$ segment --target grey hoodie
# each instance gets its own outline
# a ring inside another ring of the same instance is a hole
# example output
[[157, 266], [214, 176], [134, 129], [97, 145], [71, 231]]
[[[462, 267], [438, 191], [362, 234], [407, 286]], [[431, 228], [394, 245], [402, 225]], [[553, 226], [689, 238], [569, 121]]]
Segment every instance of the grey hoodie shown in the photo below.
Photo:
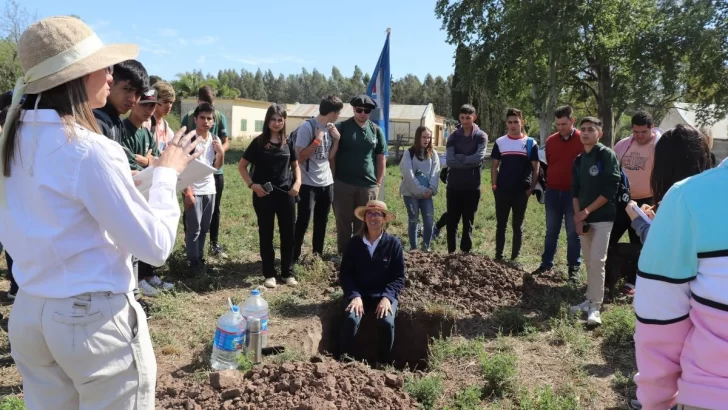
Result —
[[[403, 178], [400, 187], [400, 195], [418, 198], [423, 198], [426, 190], [428, 189], [432, 190], [432, 196], [436, 195], [438, 190], [440, 169], [439, 158], [435, 151], [429, 159], [420, 160], [417, 155], [411, 155], [411, 150], [406, 150], [404, 153], [400, 162], [400, 171]], [[418, 170], [429, 180], [429, 187], [423, 186], [415, 176]]]
[[448, 138], [446, 146], [447, 148], [447, 165], [449, 169], [448, 180], [448, 188], [466, 190], [479, 190], [481, 185], [481, 173], [486, 152], [488, 138], [487, 134], [483, 131], [474, 123], [473, 128], [470, 136], [465, 136], [462, 127], [458, 127]]

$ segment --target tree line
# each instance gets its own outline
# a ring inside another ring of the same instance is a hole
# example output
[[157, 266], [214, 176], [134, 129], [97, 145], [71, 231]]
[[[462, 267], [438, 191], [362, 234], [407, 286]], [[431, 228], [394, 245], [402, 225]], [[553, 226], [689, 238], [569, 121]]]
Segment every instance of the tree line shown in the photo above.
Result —
[[713, 123], [728, 113], [728, 2], [709, 0], [592, 0], [585, 2], [566, 0], [438, 0], [434, 9], [448, 35], [448, 42], [457, 46], [452, 84], [452, 109], [456, 110], [462, 103], [471, 102], [477, 107], [482, 126], [489, 131], [503, 128], [503, 114], [508, 106], [519, 106], [532, 118], [531, 127], [538, 130], [542, 140], [550, 132], [554, 109], [561, 104], [573, 104], [580, 116], [595, 115], [604, 121], [604, 141], [610, 144], [628, 130], [616, 130], [620, 123], [629, 127], [629, 115], [641, 109], [646, 109], [659, 119], [676, 101], [695, 104], [701, 125]]
[[[178, 74], [176, 79], [170, 81], [181, 98], [196, 96], [199, 86], [208, 85], [215, 89], [218, 98], [241, 98], [282, 103], [303, 103], [318, 104], [323, 96], [338, 95], [344, 102], [348, 102], [355, 95], [365, 92], [372, 76], [355, 66], [352, 75], [345, 77], [335, 65], [327, 77], [315, 68], [310, 72], [304, 67], [299, 74], [275, 75], [270, 69], [264, 72], [260, 69], [255, 71], [228, 69], [218, 71], [217, 75], [205, 74], [200, 70]], [[428, 74], [422, 82], [416, 75], [408, 74], [397, 80], [391, 80], [391, 99], [393, 103], [417, 105], [432, 103], [435, 111], [438, 115], [451, 116], [451, 88], [452, 76], [445, 78]], [[153, 82], [161, 78], [155, 77]]]

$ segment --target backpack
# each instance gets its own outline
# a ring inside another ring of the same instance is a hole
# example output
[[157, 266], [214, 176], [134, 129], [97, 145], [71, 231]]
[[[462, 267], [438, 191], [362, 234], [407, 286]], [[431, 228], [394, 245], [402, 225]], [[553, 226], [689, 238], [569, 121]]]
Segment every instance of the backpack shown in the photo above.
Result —
[[[304, 124], [309, 123], [311, 124], [312, 132], [312, 138], [315, 138], [315, 131], [317, 127], [316, 120], [315, 118], [310, 118], [301, 124], [289, 134], [288, 140], [295, 151], [296, 144], [297, 132]], [[309, 171], [310, 158], [306, 160], [305, 170]]]
[[[620, 181], [615, 199], [616, 201], [617, 209], [624, 209], [631, 199], [630, 186], [629, 181], [620, 163]], [[602, 157], [604, 149], [605, 148], [601, 147], [597, 153], [597, 166], [600, 173], [604, 171]], [[582, 154], [579, 154], [574, 161], [574, 167], [579, 168], [580, 166]]]

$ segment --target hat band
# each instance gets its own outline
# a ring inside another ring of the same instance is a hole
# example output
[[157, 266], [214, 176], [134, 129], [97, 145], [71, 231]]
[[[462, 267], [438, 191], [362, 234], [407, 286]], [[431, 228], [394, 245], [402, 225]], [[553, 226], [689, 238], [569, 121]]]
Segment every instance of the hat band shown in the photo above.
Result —
[[25, 73], [24, 80], [26, 84], [38, 80], [56, 73], [89, 56], [102, 49], [104, 44], [96, 34], [92, 35], [76, 44], [72, 47], [54, 56], [47, 59], [32, 67]]

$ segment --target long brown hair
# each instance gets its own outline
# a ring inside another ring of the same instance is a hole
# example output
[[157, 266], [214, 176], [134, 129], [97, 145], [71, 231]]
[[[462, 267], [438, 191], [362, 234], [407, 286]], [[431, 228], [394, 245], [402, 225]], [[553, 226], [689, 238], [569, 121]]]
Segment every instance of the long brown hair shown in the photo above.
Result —
[[[33, 110], [36, 106], [36, 101], [38, 101], [37, 109], [54, 109], [61, 118], [61, 122], [69, 139], [76, 136], [75, 126], [79, 125], [95, 133], [101, 133], [98, 124], [88, 103], [88, 97], [86, 92], [84, 76], [53, 88], [40, 94], [27, 94], [25, 100], [21, 107], [22, 110]], [[18, 143], [17, 138], [21, 119], [27, 112], [21, 111], [15, 118], [7, 118], [9, 128], [6, 140], [0, 150], [0, 154], [4, 160], [3, 173], [4, 177], [11, 177], [11, 163], [14, 159]]]
[[[433, 150], [433, 134], [431, 130], [427, 126], [421, 125], [416, 129], [415, 134], [414, 142], [410, 149], [420, 160], [428, 159], [432, 156]], [[429, 142], [426, 147], [421, 147], [421, 135], [426, 131], [430, 132], [431, 137]], [[423, 148], [425, 152], [424, 158], [420, 157], [420, 153]]]
[[278, 104], [273, 104], [268, 109], [265, 116], [262, 133], [258, 137], [261, 148], [267, 146], [270, 142], [272, 135], [272, 131], [270, 128], [270, 122], [274, 115], [280, 116], [284, 121], [284, 125], [280, 132], [281, 146], [283, 147], [287, 142], [287, 137], [285, 123], [287, 117], [287, 113], [284, 107]]
[[658, 206], [669, 189], [676, 183], [684, 179], [703, 172], [711, 167], [710, 150], [705, 139], [698, 130], [688, 125], [679, 124], [674, 128], [669, 130], [662, 135], [655, 146], [654, 163], [650, 181], [650, 185], [653, 192], [654, 203]]

